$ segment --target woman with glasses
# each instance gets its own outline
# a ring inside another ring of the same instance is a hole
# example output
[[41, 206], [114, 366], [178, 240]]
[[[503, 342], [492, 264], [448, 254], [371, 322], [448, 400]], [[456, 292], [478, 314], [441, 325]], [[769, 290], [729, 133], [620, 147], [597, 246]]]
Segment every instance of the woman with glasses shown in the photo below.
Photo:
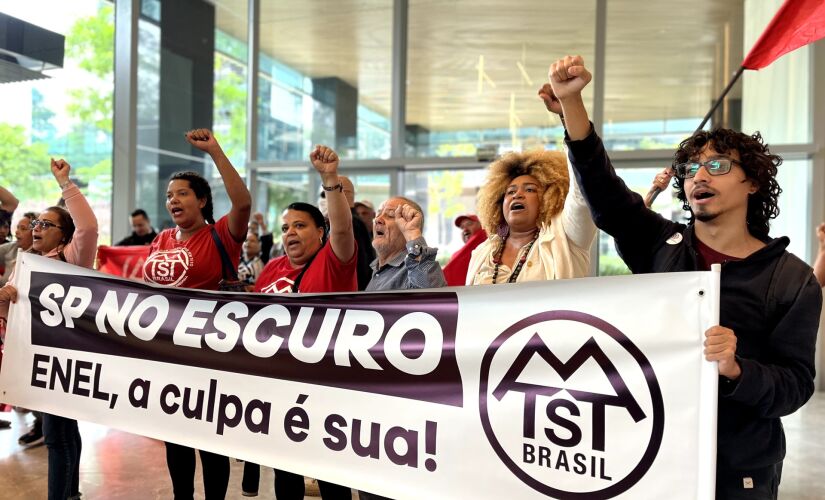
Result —
[[[338, 172], [339, 159], [335, 151], [325, 146], [317, 146], [310, 156], [311, 162], [320, 175], [322, 186], [326, 193], [329, 221], [329, 233], [327, 237], [324, 216], [318, 208], [308, 203], [297, 202], [289, 205], [282, 215], [282, 240], [286, 255], [270, 260], [255, 283], [255, 291], [266, 293], [299, 293], [354, 292], [358, 290], [357, 273], [357, 245], [353, 232], [351, 211]], [[275, 469], [275, 495], [278, 500], [302, 500], [305, 493], [304, 478], [299, 475]], [[349, 488], [319, 480], [319, 488], [325, 500], [351, 499], [351, 493]], [[245, 463], [243, 489], [247, 497], [257, 492], [259, 469], [254, 463]]]
[[[97, 249], [98, 225], [94, 212], [77, 186], [69, 179], [70, 165], [62, 159], [56, 161], [51, 159], [51, 170], [61, 189], [66, 208], [53, 206], [40, 213], [30, 224], [32, 229], [32, 253], [87, 268], [92, 268]], [[82, 445], [76, 420], [43, 413], [43, 430], [48, 451], [48, 499], [80, 498], [79, 485], [79, 464]], [[0, 291], [0, 320], [7, 318], [9, 302], [17, 299], [17, 290], [8, 282]]]

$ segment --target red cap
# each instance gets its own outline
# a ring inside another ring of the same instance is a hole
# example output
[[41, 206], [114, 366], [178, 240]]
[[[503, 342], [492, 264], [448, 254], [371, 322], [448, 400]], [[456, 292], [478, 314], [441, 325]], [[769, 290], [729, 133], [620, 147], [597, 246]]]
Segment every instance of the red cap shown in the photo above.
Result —
[[479, 222], [479, 218], [474, 214], [464, 214], [457, 217], [454, 222], [455, 226], [460, 228], [461, 223], [465, 220], [468, 219], [477, 222]]

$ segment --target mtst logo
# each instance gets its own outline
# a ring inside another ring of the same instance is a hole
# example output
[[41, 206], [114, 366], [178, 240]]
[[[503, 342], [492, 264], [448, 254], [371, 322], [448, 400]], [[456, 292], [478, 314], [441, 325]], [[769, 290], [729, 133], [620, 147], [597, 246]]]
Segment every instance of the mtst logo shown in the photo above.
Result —
[[664, 423], [663, 399], [653, 369], [644, 354], [622, 332], [599, 318], [575, 311], [551, 311], [533, 315], [514, 324], [497, 337], [485, 353], [481, 366], [480, 415], [486, 436], [499, 457], [519, 479], [543, 494], [562, 499], [604, 499], [613, 497], [632, 487], [650, 468], [661, 445]]

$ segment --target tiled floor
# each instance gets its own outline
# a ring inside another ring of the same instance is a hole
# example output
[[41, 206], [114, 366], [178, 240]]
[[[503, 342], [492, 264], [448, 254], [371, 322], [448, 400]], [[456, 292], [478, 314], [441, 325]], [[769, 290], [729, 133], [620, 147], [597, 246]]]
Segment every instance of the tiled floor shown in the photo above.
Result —
[[[81, 489], [86, 499], [134, 499], [171, 498], [171, 488], [165, 465], [164, 445], [159, 442], [90, 424], [81, 424], [83, 443], [81, 470]], [[788, 453], [784, 466], [780, 494], [781, 500], [825, 500], [825, 392], [819, 392], [797, 413], [784, 419], [788, 445]], [[0, 498], [5, 500], [46, 498], [46, 450], [44, 446], [22, 450], [16, 440], [26, 429], [32, 415], [11, 412], [0, 416], [12, 420], [13, 428], [0, 431]], [[228, 498], [242, 499], [240, 484], [244, 464], [233, 461]], [[271, 469], [263, 468], [259, 498], [274, 498]], [[198, 495], [202, 499], [202, 487], [198, 487]], [[202, 480], [198, 476], [196, 485]]]

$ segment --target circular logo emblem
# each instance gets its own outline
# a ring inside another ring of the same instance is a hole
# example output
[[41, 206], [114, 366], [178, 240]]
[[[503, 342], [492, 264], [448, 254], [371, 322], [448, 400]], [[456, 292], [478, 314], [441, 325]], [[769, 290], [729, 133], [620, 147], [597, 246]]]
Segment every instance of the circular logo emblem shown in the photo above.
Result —
[[548, 311], [519, 320], [498, 336], [488, 348], [482, 360], [479, 396], [481, 422], [487, 438], [497, 455], [513, 474], [536, 491], [552, 497], [570, 499], [608, 499], [626, 491], [642, 478], [652, 464], [659, 450], [664, 428], [664, 407], [661, 392], [654, 371], [642, 351], [618, 329], [595, 316], [575, 311]]
[[670, 238], [666, 240], [666, 243], [670, 245], [675, 245], [680, 243], [683, 239], [683, 237], [681, 233], [678, 232], [673, 234]]
[[188, 276], [188, 270], [192, 267], [194, 260], [192, 255], [188, 248], [184, 247], [168, 250], [162, 250], [151, 254], [144, 264], [144, 278], [148, 281], [159, 285], [170, 286], [178, 286], [185, 281]]

